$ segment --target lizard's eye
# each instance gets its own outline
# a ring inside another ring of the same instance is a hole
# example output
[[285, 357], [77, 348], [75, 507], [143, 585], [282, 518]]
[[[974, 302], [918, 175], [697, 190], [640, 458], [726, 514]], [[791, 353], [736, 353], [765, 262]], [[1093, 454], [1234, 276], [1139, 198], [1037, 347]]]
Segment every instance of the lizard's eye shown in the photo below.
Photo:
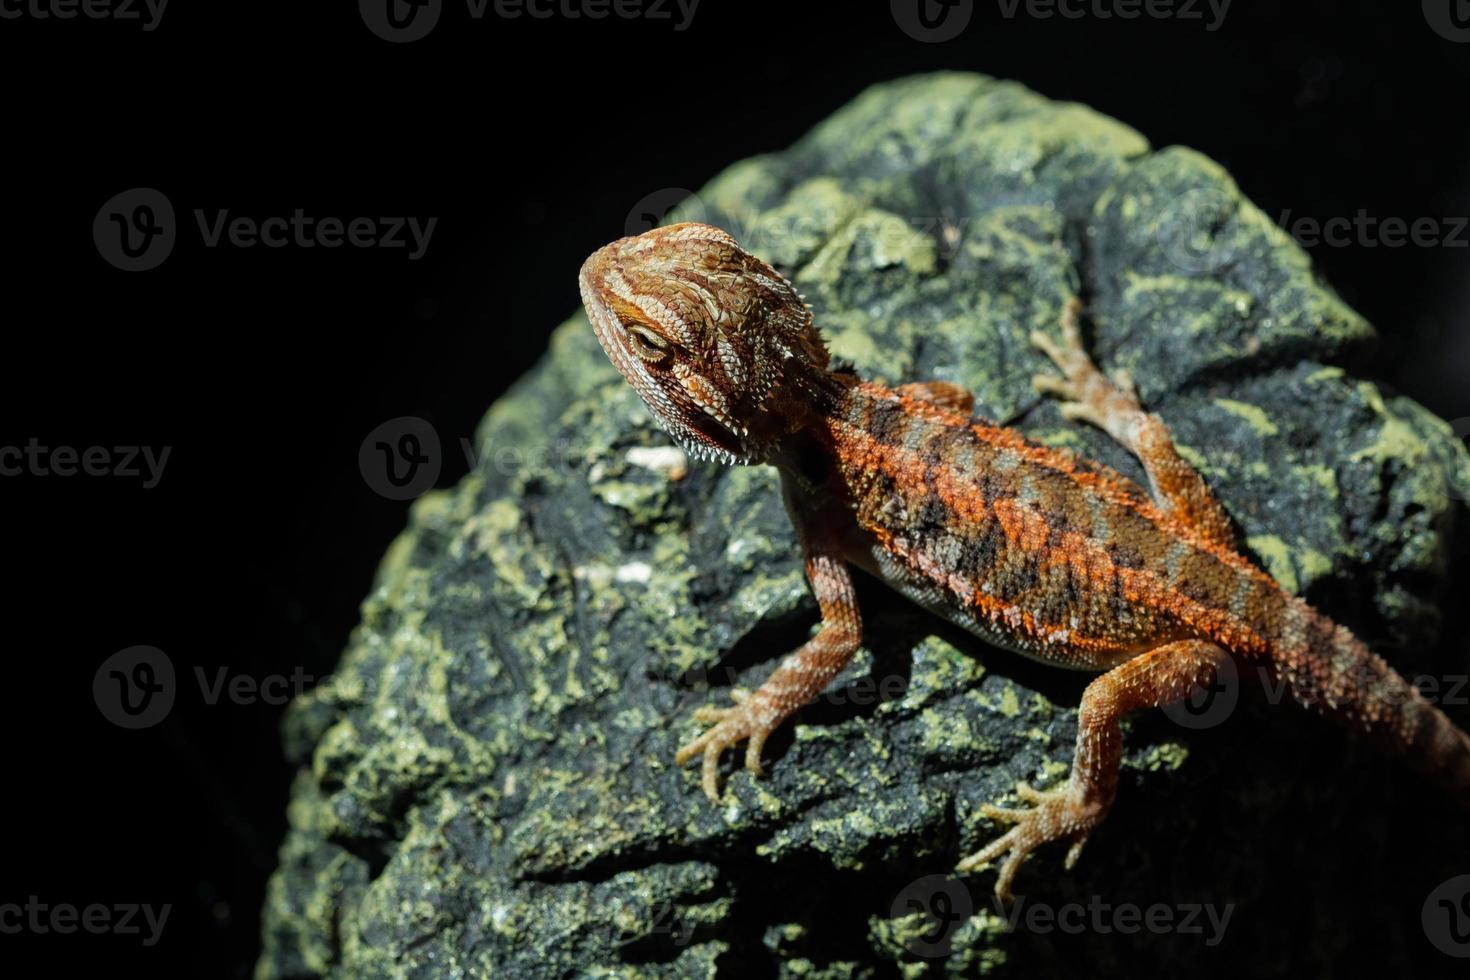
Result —
[[638, 324], [627, 324], [626, 331], [630, 348], [641, 359], [656, 363], [665, 359], [671, 353], [668, 341], [650, 329]]

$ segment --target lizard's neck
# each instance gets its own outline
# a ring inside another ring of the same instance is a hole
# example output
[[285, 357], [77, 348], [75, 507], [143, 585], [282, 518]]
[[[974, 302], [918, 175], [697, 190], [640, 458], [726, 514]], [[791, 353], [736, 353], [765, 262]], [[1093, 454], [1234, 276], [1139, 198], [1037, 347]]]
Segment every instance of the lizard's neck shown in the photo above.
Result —
[[808, 421], [833, 417], [846, 411], [854, 392], [861, 383], [861, 379], [849, 371], [835, 371], [824, 368], [811, 368], [803, 379], [803, 386], [809, 394], [805, 399]]
[[830, 434], [832, 421], [845, 418], [850, 411], [853, 399], [857, 397], [861, 379], [849, 372], [814, 368], [804, 373], [783, 394], [779, 413], [781, 432], [770, 441], [770, 448], [762, 460], [794, 475], [808, 475], [815, 465], [813, 457], [830, 455]]

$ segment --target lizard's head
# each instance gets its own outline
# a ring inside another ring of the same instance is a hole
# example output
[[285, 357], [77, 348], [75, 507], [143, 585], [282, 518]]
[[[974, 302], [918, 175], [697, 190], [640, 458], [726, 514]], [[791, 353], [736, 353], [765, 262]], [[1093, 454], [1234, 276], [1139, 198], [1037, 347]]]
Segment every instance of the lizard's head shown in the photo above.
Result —
[[764, 262], [742, 250], [728, 233], [707, 224], [681, 223], [616, 241], [591, 254], [580, 270], [581, 295], [594, 331], [612, 362], [643, 399], [659, 424], [692, 455], [730, 463], [761, 462], [785, 435], [801, 427], [811, 415], [815, 390], [825, 376], [829, 356], [806, 306], [791, 284]]

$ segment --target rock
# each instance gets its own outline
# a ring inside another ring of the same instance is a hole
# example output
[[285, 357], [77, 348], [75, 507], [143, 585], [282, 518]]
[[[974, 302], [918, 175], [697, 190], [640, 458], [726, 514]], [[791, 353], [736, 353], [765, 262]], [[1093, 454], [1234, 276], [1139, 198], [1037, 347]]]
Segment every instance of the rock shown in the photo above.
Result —
[[[1156, 712], [1133, 720], [1119, 803], [1071, 874], [1061, 871], [1062, 848], [1044, 849], [1021, 871], [1022, 915], [1013, 931], [991, 898], [993, 872], [953, 879], [952, 865], [995, 833], [976, 809], [1004, 797], [1018, 779], [1057, 781], [1068, 771], [1083, 676], [1038, 666], [985, 646], [865, 579], [859, 588], [869, 632], [857, 662], [767, 746], [765, 779], [731, 771], [724, 805], [711, 805], [672, 754], [696, 730], [692, 710], [761, 680], [817, 619], [772, 470], [685, 463], [604, 357], [581, 313], [556, 330], [545, 359], [490, 410], [478, 433], [479, 465], [456, 489], [425, 495], [387, 555], [335, 677], [292, 705], [285, 740], [298, 774], [279, 869], [270, 881], [258, 977], [404, 977], [1097, 975], [1112, 971], [1282, 976], [1325, 972], [1350, 953], [1361, 969], [1413, 966], [1424, 976], [1452, 964], [1418, 930], [1420, 904], [1439, 881], [1468, 869], [1464, 820], [1431, 790], [1329, 726], [1247, 687], [1224, 723], [1189, 727]], [[1209, 159], [1180, 148], [1153, 151], [1137, 132], [1084, 108], [977, 75], [942, 73], [874, 87], [786, 152], [734, 164], [674, 216], [716, 222], [795, 280], [837, 354], [882, 381], [951, 379], [976, 391], [978, 411], [1142, 477], [1135, 464], [1096, 431], [1067, 423], [1028, 384], [1046, 366], [1025, 339], [1081, 290], [1102, 364], [1126, 367], [1223, 499], [1252, 554], [1280, 581], [1344, 620], [1409, 674], [1464, 675], [1463, 617], [1441, 622], [1446, 589], [1464, 589], [1465, 565], [1452, 546], [1470, 500], [1470, 459], [1444, 421], [1348, 372], [1371, 348], [1373, 329], [1313, 276], [1308, 259]]]

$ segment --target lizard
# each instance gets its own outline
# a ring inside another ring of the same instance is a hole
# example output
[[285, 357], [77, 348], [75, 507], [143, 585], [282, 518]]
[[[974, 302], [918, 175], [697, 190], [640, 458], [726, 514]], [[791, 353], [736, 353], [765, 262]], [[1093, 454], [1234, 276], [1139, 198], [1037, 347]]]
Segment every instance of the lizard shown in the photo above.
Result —
[[703, 792], [717, 803], [722, 753], [745, 743], [745, 768], [758, 776], [763, 743], [792, 713], [817, 697], [853, 658], [863, 634], [851, 569], [858, 568], [989, 643], [1052, 665], [1095, 673], [1080, 699], [1073, 764], [1066, 782], [1048, 790], [1016, 785], [1020, 807], [981, 806], [980, 813], [1009, 829], [956, 867], [963, 874], [999, 862], [995, 893], [1008, 902], [1021, 861], [1049, 841], [1070, 843], [1063, 866], [1070, 870], [1116, 798], [1123, 752], [1120, 718], [1132, 711], [1175, 704], [1214, 684], [1228, 669], [1253, 668], [1303, 706], [1369, 738], [1440, 784], [1460, 806], [1470, 809], [1470, 737], [1352, 633], [1289, 592], [1237, 550], [1234, 525], [1197, 470], [1181, 456], [1163, 419], [1143, 409], [1126, 373], [1103, 374], [1084, 349], [1076, 295], [1060, 304], [1057, 336], [1037, 330], [1029, 338], [1059, 370], [1032, 378], [1036, 391], [1057, 398], [1064, 418], [1100, 427], [1141, 462], [1149, 489], [1105, 466], [974, 415], [972, 393], [944, 380], [885, 386], [835, 364], [804, 300], [786, 278], [715, 226], [686, 221], [615, 241], [594, 252], [581, 267], [578, 284], [588, 319], [605, 353], [664, 430], [695, 459], [775, 466], [820, 614], [820, 626], [752, 692], [735, 691], [731, 707], [703, 706], [693, 717], [708, 728], [675, 752], [677, 766], [699, 758]]

